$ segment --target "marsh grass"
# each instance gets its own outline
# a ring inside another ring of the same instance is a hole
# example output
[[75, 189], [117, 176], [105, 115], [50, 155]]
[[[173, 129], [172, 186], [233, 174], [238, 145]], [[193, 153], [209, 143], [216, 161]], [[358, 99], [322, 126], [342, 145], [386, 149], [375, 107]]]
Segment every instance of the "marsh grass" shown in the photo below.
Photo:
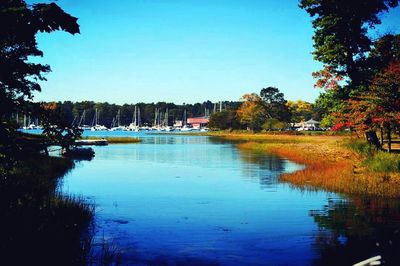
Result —
[[371, 195], [383, 197], [400, 197], [400, 174], [398, 170], [399, 164], [399, 155], [375, 151], [361, 141], [345, 136], [318, 136], [278, 135], [278, 136], [266, 134], [233, 134], [231, 133], [226, 135], [218, 134], [219, 137], [230, 140], [241, 141], [237, 144], [240, 149], [246, 149], [260, 152], [260, 151], [273, 153], [302, 165], [307, 166], [303, 169], [292, 173], [281, 174], [280, 180], [288, 183], [299, 189], [313, 190], [320, 189], [341, 193], [359, 195]]
[[105, 139], [107, 140], [109, 144], [122, 144], [139, 143], [141, 140], [139, 138], [133, 137], [96, 137], [86, 137], [82, 138], [85, 139], [98, 140]]
[[376, 148], [371, 145], [369, 145], [366, 141], [359, 139], [349, 139], [351, 140], [344, 141], [343, 145], [348, 148], [354, 151], [364, 157], [371, 157], [377, 152]]
[[385, 151], [378, 150], [371, 145], [370, 145], [364, 140], [353, 140], [352, 142], [348, 141], [344, 143], [344, 147], [345, 146], [353, 150], [357, 153], [362, 157], [362, 165], [366, 167], [370, 171], [378, 173], [400, 173], [400, 155], [396, 153], [389, 153]]
[[37, 156], [27, 157], [17, 162], [12, 172], [0, 181], [0, 212], [2, 216], [0, 231], [2, 238], [0, 245], [0, 264], [5, 265], [85, 265], [90, 253], [90, 234], [89, 229], [93, 221], [94, 205], [81, 198], [65, 195], [57, 191], [59, 179], [74, 167], [74, 163], [70, 159], [56, 157]]
[[379, 151], [373, 157], [367, 158], [364, 162], [365, 165], [372, 171], [376, 172], [393, 173], [399, 173], [400, 171], [400, 158], [399, 154], [393, 154], [385, 152]]

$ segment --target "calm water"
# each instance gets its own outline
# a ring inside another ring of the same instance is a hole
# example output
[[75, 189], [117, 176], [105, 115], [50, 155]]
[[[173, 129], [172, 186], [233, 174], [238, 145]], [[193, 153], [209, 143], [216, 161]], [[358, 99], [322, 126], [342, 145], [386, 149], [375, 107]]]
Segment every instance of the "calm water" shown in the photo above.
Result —
[[95, 148], [96, 156], [91, 162], [79, 162], [76, 168], [65, 177], [62, 188], [64, 192], [88, 198], [96, 203], [97, 242], [107, 239], [122, 254], [123, 262], [130, 265], [292, 265], [328, 264], [348, 265], [376, 254], [386, 255], [388, 259], [395, 260], [399, 244], [397, 232], [400, 218], [398, 204], [364, 199], [344, 199], [332, 193], [322, 192], [303, 192], [278, 181], [279, 174], [294, 171], [303, 167], [272, 155], [248, 153], [238, 150], [233, 143], [219, 141], [208, 137], [163, 135], [159, 136], [142, 135], [142, 144], [114, 145]]

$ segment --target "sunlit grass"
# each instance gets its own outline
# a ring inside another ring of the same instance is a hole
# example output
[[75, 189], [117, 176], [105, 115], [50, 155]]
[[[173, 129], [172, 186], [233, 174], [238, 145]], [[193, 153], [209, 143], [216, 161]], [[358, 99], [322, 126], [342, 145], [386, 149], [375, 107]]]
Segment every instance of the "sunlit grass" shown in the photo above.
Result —
[[256, 151], [261, 151], [273, 153], [297, 163], [307, 166], [304, 169], [291, 173], [282, 174], [280, 179], [293, 185], [298, 188], [311, 190], [320, 189], [342, 193], [351, 194], [372, 195], [386, 197], [400, 197], [400, 191], [399, 154], [390, 154], [380, 151], [375, 151], [362, 141], [344, 136], [311, 136], [256, 134], [231, 133], [226, 135], [219, 133], [218, 136], [227, 139], [241, 141], [237, 146], [241, 149], [248, 149]]
[[91, 137], [87, 136], [89, 137], [83, 137], [83, 139], [98, 140], [105, 139], [107, 140], [109, 144], [124, 144], [135, 143], [139, 143], [140, 141], [140, 139], [135, 137]]
[[390, 153], [381, 150], [377, 150], [374, 146], [370, 145], [364, 140], [356, 140], [351, 142], [345, 142], [345, 145], [356, 152], [361, 156], [363, 160], [363, 164], [368, 170], [373, 172], [390, 173], [400, 173], [400, 154], [396, 153]]
[[385, 152], [380, 151], [371, 158], [368, 158], [365, 162], [369, 169], [376, 172], [384, 172], [388, 173], [393, 172], [400, 172], [400, 156], [397, 154], [392, 154]]

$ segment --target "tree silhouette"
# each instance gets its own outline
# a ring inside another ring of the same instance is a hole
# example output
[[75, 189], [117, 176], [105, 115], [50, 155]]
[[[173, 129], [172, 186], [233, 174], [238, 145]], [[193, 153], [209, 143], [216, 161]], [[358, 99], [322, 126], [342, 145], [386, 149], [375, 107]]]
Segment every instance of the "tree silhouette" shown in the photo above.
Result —
[[41, 92], [41, 87], [38, 82], [46, 80], [43, 75], [51, 71], [50, 66], [31, 62], [28, 60], [32, 57], [43, 57], [43, 52], [37, 47], [36, 35], [39, 31], [48, 33], [61, 30], [73, 34], [79, 33], [79, 26], [76, 18], [66, 13], [56, 3], [44, 4], [38, 4], [28, 5], [24, 0], [9, 0], [0, 2], [0, 109], [0, 154], [0, 158], [10, 158], [13, 153], [18, 149], [13, 141], [16, 131], [16, 124], [11, 122], [11, 118], [12, 114], [17, 112], [28, 113], [32, 112], [32, 106], [33, 92]]

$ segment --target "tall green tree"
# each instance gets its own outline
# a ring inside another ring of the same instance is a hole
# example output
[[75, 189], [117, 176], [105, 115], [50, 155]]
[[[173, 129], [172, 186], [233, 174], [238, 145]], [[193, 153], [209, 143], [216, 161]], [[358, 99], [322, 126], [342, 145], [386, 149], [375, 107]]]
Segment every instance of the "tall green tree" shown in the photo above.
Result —
[[284, 121], [288, 122], [290, 119], [291, 115], [289, 109], [287, 105], [287, 101], [285, 100], [284, 95], [278, 88], [274, 87], [266, 87], [268, 88], [263, 88], [260, 93], [260, 96], [263, 102], [267, 116], [270, 118], [278, 119], [280, 121]]
[[368, 34], [368, 30], [373, 29], [376, 25], [381, 23], [379, 16], [380, 13], [385, 12], [398, 5], [398, 0], [328, 0], [300, 0], [300, 7], [306, 10], [313, 19], [313, 25], [315, 32], [313, 37], [315, 49], [313, 53], [316, 60], [321, 62], [335, 73], [348, 78], [353, 85], [357, 86], [362, 84], [365, 80], [365, 70], [366, 56], [371, 49], [372, 41]]
[[208, 127], [212, 129], [218, 129], [222, 130], [231, 129], [240, 129], [241, 127], [240, 123], [236, 115], [236, 111], [232, 109], [228, 109], [230, 110], [224, 110], [220, 112], [213, 113], [210, 117]]

